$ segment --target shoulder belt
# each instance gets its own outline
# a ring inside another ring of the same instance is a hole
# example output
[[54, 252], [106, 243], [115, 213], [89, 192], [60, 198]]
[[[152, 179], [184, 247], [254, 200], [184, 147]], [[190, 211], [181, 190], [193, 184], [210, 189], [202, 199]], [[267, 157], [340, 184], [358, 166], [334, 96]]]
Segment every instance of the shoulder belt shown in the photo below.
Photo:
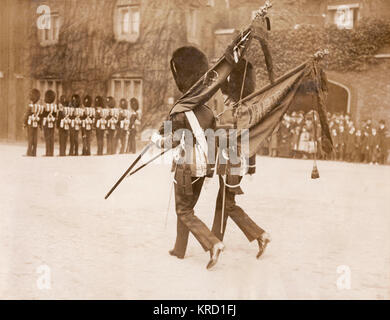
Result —
[[197, 118], [192, 110], [184, 113], [185, 114], [190, 125], [197, 142], [199, 144], [207, 159], [208, 153], [208, 145], [205, 136], [204, 131], [201, 127]]

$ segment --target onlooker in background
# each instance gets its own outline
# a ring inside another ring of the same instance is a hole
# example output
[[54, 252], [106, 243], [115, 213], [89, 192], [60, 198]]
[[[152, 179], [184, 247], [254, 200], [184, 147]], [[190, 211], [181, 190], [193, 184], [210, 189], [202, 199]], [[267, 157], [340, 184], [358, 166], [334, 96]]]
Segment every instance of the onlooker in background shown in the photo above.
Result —
[[301, 127], [299, 126], [295, 126], [295, 129], [293, 129], [292, 139], [291, 143], [292, 153], [293, 158], [298, 158], [299, 156], [299, 149], [298, 151], [299, 142], [301, 131]]
[[355, 162], [362, 162], [363, 160], [363, 138], [361, 130], [357, 130], [355, 136], [355, 140], [354, 145], [355, 145], [354, 149], [354, 153], [353, 158]]
[[355, 127], [351, 126], [349, 130], [347, 136], [346, 140], [345, 155], [345, 161], [351, 162], [354, 161], [353, 157], [355, 149], [355, 142], [356, 138], [355, 134], [356, 132]]
[[369, 138], [370, 152], [370, 164], [378, 164], [380, 154], [379, 139], [379, 135], [378, 137], [376, 128], [372, 128], [371, 134]]
[[278, 155], [282, 157], [291, 157], [291, 144], [290, 142], [292, 133], [291, 122], [290, 118], [286, 115], [282, 121], [281, 126], [279, 132], [278, 143], [279, 141]]
[[310, 142], [311, 138], [306, 126], [302, 126], [302, 131], [299, 138], [298, 150], [302, 155], [304, 159], [307, 159], [310, 152]]
[[367, 163], [371, 162], [370, 161], [371, 150], [370, 149], [370, 131], [368, 131], [370, 127], [371, 126], [365, 126], [365, 128], [362, 137], [362, 146], [363, 152], [362, 150], [363, 158], [362, 162]]
[[385, 163], [387, 159], [388, 150], [387, 143], [386, 138], [387, 140], [386, 131], [385, 121], [381, 120], [379, 123], [378, 135], [379, 139], [379, 146], [380, 150], [379, 161], [380, 164], [385, 164]]
[[340, 125], [338, 134], [339, 136], [339, 153], [338, 160], [343, 161], [345, 160], [345, 154], [346, 146], [347, 134], [343, 125]]
[[336, 160], [339, 158], [340, 146], [340, 141], [338, 133], [336, 128], [334, 126], [331, 130], [331, 134], [334, 148], [334, 151], [332, 155], [332, 160]]

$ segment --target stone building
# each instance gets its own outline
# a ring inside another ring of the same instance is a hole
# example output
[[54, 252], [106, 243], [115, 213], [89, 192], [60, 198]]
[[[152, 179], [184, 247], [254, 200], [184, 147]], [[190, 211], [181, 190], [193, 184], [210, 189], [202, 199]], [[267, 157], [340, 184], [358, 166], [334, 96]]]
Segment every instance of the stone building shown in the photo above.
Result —
[[[178, 96], [169, 67], [170, 56], [177, 47], [184, 45], [195, 45], [202, 49], [211, 60], [218, 58], [236, 33], [248, 25], [254, 13], [265, 2], [256, 0], [38, 0], [2, 0], [0, 14], [0, 92], [3, 102], [0, 106], [0, 140], [23, 140], [22, 119], [30, 88], [37, 87], [42, 93], [51, 87], [58, 95], [65, 94], [113, 95], [115, 99], [137, 97], [141, 103], [144, 127], [152, 127], [159, 123], [173, 102]], [[389, 69], [388, 50], [384, 47], [378, 54], [378, 63], [359, 73], [328, 71], [330, 88], [329, 103], [331, 111], [350, 112], [357, 121], [370, 116], [375, 120], [385, 118], [390, 125], [390, 107], [388, 73]], [[325, 26], [331, 24], [348, 29], [354, 28], [363, 20], [369, 17], [390, 18], [390, 0], [274, 0], [270, 14], [272, 30], [291, 30], [306, 25]], [[210, 105], [217, 108], [219, 102], [216, 98]]]

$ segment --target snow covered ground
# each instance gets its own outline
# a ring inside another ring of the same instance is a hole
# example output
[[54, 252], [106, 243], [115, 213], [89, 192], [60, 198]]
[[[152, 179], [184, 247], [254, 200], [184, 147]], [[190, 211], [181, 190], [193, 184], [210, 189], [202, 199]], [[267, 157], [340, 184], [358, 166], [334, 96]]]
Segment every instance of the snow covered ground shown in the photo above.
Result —
[[[171, 177], [168, 165], [151, 165], [124, 182], [107, 201], [103, 199], [107, 191], [135, 157], [131, 155], [123, 155], [96, 157], [36, 158], [23, 157], [25, 146], [0, 145], [0, 298], [7, 299], [265, 299], [390, 299], [390, 167], [362, 165], [334, 162], [318, 162], [321, 180], [310, 180], [312, 161], [259, 157], [257, 174], [243, 181], [245, 195], [238, 197], [238, 202], [254, 220], [271, 234], [273, 240], [261, 260], [255, 260], [257, 249], [256, 243], [249, 243], [233, 222], [229, 221], [225, 242], [226, 248], [213, 272], [205, 269], [208, 258], [194, 238], [190, 238], [186, 259], [180, 260], [167, 255], [175, 239], [175, 216], [173, 199], [165, 225]], [[212, 221], [217, 189], [217, 178], [206, 182], [195, 213], [210, 226]], [[50, 281], [50, 290], [38, 286], [45, 269], [45, 279]], [[348, 288], [349, 270], [351, 282]]]

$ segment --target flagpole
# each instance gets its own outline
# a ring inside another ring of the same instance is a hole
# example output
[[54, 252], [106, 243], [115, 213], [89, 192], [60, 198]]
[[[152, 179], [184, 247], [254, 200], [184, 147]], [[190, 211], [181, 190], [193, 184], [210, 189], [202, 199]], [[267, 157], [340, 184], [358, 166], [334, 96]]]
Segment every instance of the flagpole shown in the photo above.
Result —
[[105, 200], [107, 199], [118, 186], [126, 177], [128, 174], [134, 167], [139, 161], [142, 157], [154, 144], [155, 143], [150, 143], [145, 147], [135, 160], [130, 166], [124, 173], [120, 178], [105, 196]]

